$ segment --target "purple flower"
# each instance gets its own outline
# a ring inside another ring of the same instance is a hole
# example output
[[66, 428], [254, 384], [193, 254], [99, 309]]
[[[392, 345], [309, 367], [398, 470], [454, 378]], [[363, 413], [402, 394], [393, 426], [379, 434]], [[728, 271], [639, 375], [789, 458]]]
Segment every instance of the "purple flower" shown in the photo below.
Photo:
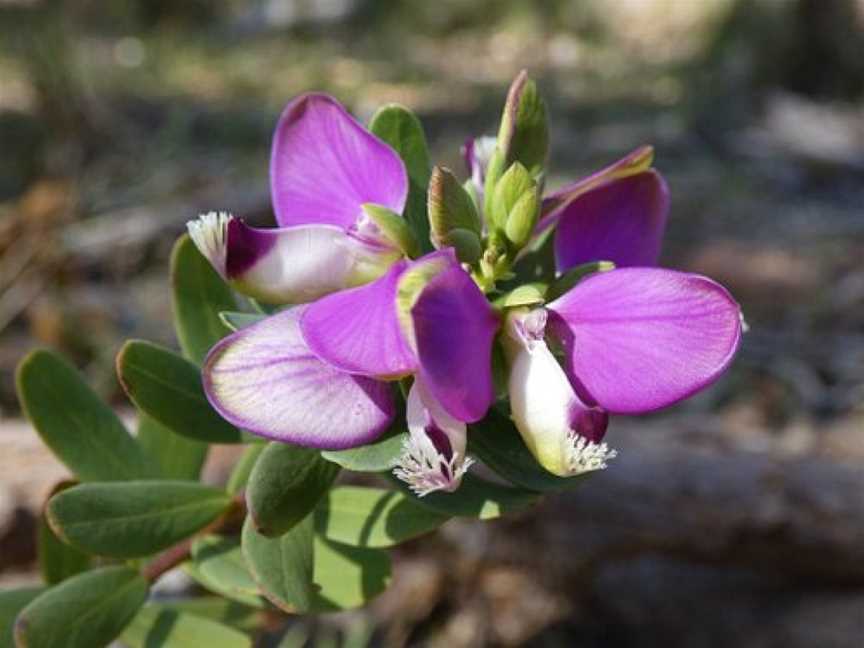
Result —
[[[410, 435], [403, 459], [404, 475], [416, 492], [428, 492], [431, 487], [454, 490], [465, 469], [465, 423], [482, 419], [494, 398], [491, 373], [491, 351], [500, 320], [450, 249], [427, 255], [416, 261], [399, 260], [380, 278], [364, 286], [336, 292], [310, 304], [274, 315], [221, 340], [208, 356], [203, 369], [205, 393], [216, 409], [228, 420], [248, 431], [269, 438], [321, 448], [339, 449], [367, 443], [379, 436], [393, 420], [395, 408], [387, 381], [415, 375], [409, 418]], [[438, 461], [429, 460], [434, 449]]]
[[240, 292], [271, 303], [302, 303], [344, 288], [362, 284], [381, 276], [403, 253], [375, 224], [363, 205], [376, 205], [401, 215], [409, 188], [405, 167], [396, 153], [353, 119], [337, 101], [323, 94], [306, 94], [287, 105], [280, 118], [273, 138], [270, 171], [272, 201], [279, 228], [255, 229], [228, 214], [211, 212], [188, 224], [190, 236], [220, 275]]
[[[601, 442], [610, 414], [641, 414], [671, 405], [710, 385], [728, 368], [738, 347], [742, 330], [740, 308], [724, 288], [706, 277], [656, 268], [623, 268], [591, 275], [544, 309], [512, 313], [507, 321], [505, 346], [511, 365], [509, 389], [513, 418], [526, 444], [546, 470], [565, 477], [605, 467], [605, 461], [615, 455]], [[547, 336], [562, 347], [565, 360], [563, 370], [545, 343]]]
[[[643, 146], [598, 172], [572, 183], [544, 197], [540, 218], [534, 233], [538, 236], [556, 227], [554, 246], [558, 273], [588, 262], [602, 260], [611, 261], [619, 267], [655, 265], [658, 259], [669, 208], [668, 187], [660, 174], [650, 167], [653, 160], [653, 148]], [[487, 137], [470, 140], [463, 149], [475, 190], [482, 192], [486, 166], [494, 148]]]

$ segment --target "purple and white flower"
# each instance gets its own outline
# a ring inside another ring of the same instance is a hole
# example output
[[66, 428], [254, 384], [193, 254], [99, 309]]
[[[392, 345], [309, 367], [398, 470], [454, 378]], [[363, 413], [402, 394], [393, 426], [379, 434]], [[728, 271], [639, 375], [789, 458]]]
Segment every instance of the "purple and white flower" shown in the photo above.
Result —
[[402, 257], [402, 252], [370, 219], [363, 205], [377, 205], [401, 215], [407, 197], [408, 181], [404, 163], [390, 147], [362, 127], [338, 102], [326, 95], [307, 93], [289, 104], [281, 115], [273, 138], [270, 169], [271, 193], [278, 228], [256, 229], [227, 213], [211, 212], [187, 224], [191, 238], [220, 275], [237, 291], [273, 304], [304, 303], [343, 288], [361, 285], [382, 275], [392, 263]]

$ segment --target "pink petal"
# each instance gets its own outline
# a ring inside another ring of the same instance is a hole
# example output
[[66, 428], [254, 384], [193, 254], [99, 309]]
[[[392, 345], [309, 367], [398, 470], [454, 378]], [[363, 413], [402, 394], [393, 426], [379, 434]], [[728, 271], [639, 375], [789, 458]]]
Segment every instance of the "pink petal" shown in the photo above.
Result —
[[658, 172], [650, 170], [604, 184], [577, 197], [561, 211], [555, 235], [555, 250], [557, 270], [562, 272], [581, 264], [601, 260], [613, 261], [618, 267], [655, 265], [658, 259], [669, 208], [669, 194], [667, 185]]
[[460, 421], [473, 422], [482, 418], [494, 400], [494, 392], [491, 371], [492, 344], [500, 322], [483, 294], [471, 278], [459, 265], [451, 253], [451, 265], [435, 276], [422, 291], [411, 311], [414, 332], [421, 369], [419, 375], [434, 398], [438, 400], [449, 414]]
[[304, 307], [284, 311], [244, 328], [220, 341], [209, 353], [203, 368], [204, 388], [210, 402], [226, 420], [254, 434], [276, 440], [325, 449], [341, 449], [369, 443], [385, 431], [396, 415], [390, 387], [385, 383], [344, 373], [323, 363], [310, 352], [303, 341], [298, 324]]
[[315, 223], [331, 224], [346, 228], [354, 224], [362, 212], [360, 207], [365, 203], [375, 203], [389, 208], [396, 213], [402, 213], [407, 195], [408, 182], [404, 164], [392, 149], [365, 129], [333, 98], [320, 94], [307, 94], [296, 99], [285, 108], [277, 125], [272, 144], [270, 175], [272, 199], [277, 221], [281, 226]]
[[633, 414], [651, 411], [673, 404], [710, 385], [727, 369], [737, 349], [741, 334], [740, 309], [729, 293], [719, 284], [702, 276], [654, 268], [626, 268], [592, 275], [547, 307], [552, 313], [549, 326], [565, 345], [572, 379], [586, 398], [613, 413]]
[[403, 260], [394, 264], [384, 276], [367, 285], [331, 294], [309, 305], [303, 315], [300, 324], [304, 338], [310, 349], [320, 358], [332, 366], [351, 373], [384, 378], [393, 378], [413, 373], [417, 367], [417, 359], [403, 333], [397, 316], [396, 295], [399, 279], [408, 266], [408, 262]]

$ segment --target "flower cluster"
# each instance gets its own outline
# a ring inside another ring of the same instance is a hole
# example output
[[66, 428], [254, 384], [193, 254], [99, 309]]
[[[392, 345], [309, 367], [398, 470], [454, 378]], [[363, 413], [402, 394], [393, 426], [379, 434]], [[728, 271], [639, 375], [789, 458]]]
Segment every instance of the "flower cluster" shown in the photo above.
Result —
[[[404, 393], [408, 436], [395, 474], [421, 496], [435, 490], [455, 491], [472, 461], [466, 456], [468, 425], [483, 419], [492, 406], [508, 411], [528, 449], [547, 471], [565, 477], [603, 468], [617, 454], [603, 442], [610, 414], [639, 414], [674, 404], [712, 383], [728, 367], [738, 347], [743, 326], [738, 305], [721, 285], [705, 277], [656, 267], [670, 203], [666, 183], [652, 166], [653, 150], [645, 146], [592, 175], [544, 196], [548, 139], [545, 106], [524, 72], [510, 88], [497, 137], [481, 137], [466, 143], [467, 180], [462, 184], [447, 168], [433, 168], [427, 190], [428, 235], [403, 217], [412, 181], [400, 156], [325, 94], [305, 94], [288, 105], [279, 120], [273, 139], [270, 178], [277, 228], [258, 230], [225, 213], [210, 213], [189, 224], [191, 238], [221, 276], [238, 292], [282, 309], [218, 342], [202, 368], [208, 400], [224, 418], [248, 432], [275, 440], [324, 449], [345, 449], [372, 442], [393, 425]], [[556, 266], [545, 273], [536, 261], [547, 249]], [[504, 372], [492, 372], [495, 358]]]

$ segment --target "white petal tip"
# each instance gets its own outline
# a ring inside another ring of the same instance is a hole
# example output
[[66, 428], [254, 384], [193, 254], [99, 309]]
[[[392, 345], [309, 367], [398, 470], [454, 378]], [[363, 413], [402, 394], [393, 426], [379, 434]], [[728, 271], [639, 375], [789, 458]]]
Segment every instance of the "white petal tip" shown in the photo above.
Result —
[[570, 476], [574, 476], [607, 468], [607, 462], [618, 456], [617, 450], [609, 448], [606, 443], [596, 443], [572, 431], [568, 438], [572, 442], [568, 447], [567, 465]]
[[454, 492], [459, 486], [464, 475], [475, 461], [469, 457], [462, 458], [457, 451], [449, 459], [437, 452], [431, 444], [419, 442], [413, 435], [409, 435], [403, 446], [403, 453], [392, 473], [407, 485], [419, 498], [436, 491]]
[[226, 273], [227, 249], [227, 227], [233, 217], [230, 213], [212, 211], [205, 214], [200, 215], [198, 219], [187, 222], [187, 230], [191, 239], [201, 254], [207, 258], [217, 272], [224, 278]]

